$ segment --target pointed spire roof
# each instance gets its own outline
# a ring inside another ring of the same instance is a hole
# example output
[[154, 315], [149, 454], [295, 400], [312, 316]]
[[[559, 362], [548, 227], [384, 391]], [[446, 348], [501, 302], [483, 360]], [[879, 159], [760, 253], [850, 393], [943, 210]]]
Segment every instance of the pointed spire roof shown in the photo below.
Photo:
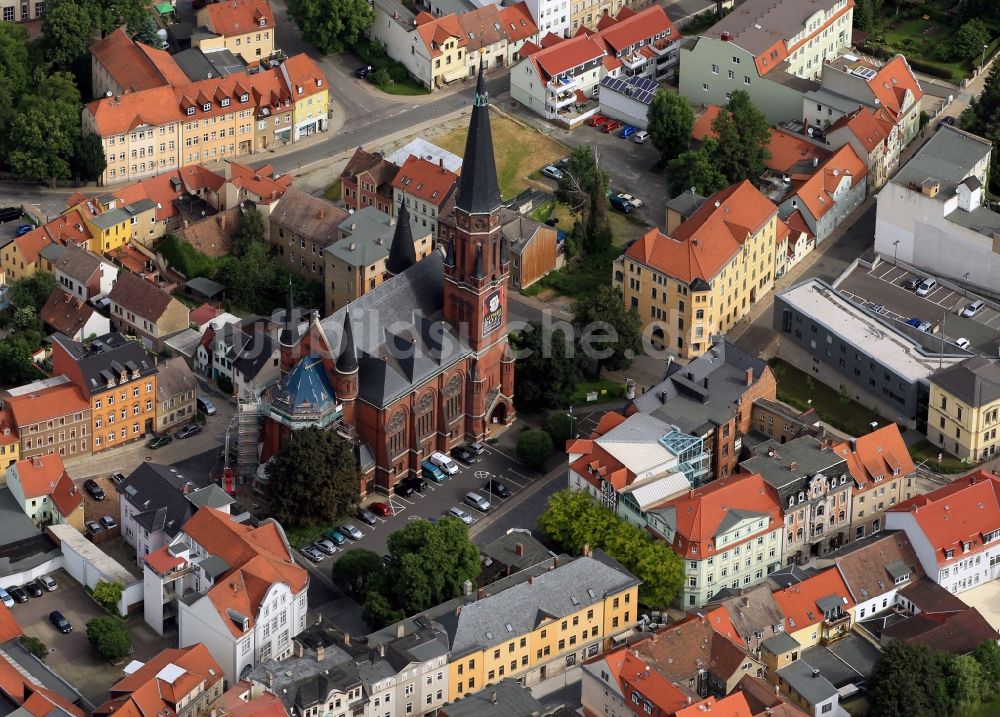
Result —
[[347, 374], [352, 373], [358, 370], [358, 365], [349, 312], [349, 306], [344, 311], [344, 322], [339, 355], [336, 362], [336, 368], [339, 373]]
[[480, 243], [477, 247], [476, 261], [473, 278], [478, 279], [484, 278], [484, 266], [482, 249], [482, 245]]
[[398, 275], [415, 264], [417, 260], [408, 211], [404, 201], [401, 197], [396, 219], [396, 225], [386, 264], [386, 270], [394, 275]]
[[456, 207], [468, 213], [489, 213], [500, 206], [501, 198], [498, 184], [489, 114], [488, 99], [483, 61], [481, 56], [480, 66], [460, 178], [456, 202]]

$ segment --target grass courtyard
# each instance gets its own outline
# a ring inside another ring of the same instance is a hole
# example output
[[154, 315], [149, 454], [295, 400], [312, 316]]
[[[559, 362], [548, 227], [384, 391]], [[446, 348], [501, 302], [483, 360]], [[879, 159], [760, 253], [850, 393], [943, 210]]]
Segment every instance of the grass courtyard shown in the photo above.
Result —
[[814, 409], [821, 420], [836, 429], [853, 436], [863, 435], [871, 431], [871, 421], [876, 420], [883, 426], [886, 422], [877, 413], [865, 407], [784, 361], [780, 359], [772, 359], [770, 365], [777, 381], [777, 398], [799, 410]]

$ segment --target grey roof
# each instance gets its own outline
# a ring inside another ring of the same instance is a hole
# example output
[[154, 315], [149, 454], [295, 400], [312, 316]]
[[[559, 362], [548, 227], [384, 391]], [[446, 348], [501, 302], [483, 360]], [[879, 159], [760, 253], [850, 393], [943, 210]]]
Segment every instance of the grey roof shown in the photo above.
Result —
[[[351, 663], [351, 656], [329, 639], [320, 639], [315, 642], [323, 645], [323, 656], [320, 660], [314, 646], [307, 647], [301, 656], [293, 655], [279, 661], [271, 659], [257, 665], [250, 674], [250, 680], [265, 685], [282, 700], [288, 714], [305, 714], [306, 710], [319, 704], [324, 704], [334, 691], [345, 692], [361, 684], [361, 679]], [[305, 644], [313, 631], [295, 637], [296, 643]]]
[[427, 662], [448, 653], [448, 636], [439, 625], [426, 619], [418, 619], [420, 628], [386, 644], [385, 659], [395, 671], [401, 671], [411, 664]]
[[671, 199], [667, 203], [667, 208], [675, 211], [683, 217], [689, 217], [695, 213], [706, 200], [706, 198], [697, 193], [693, 187]]
[[204, 571], [209, 578], [214, 581], [218, 576], [222, 575], [232, 567], [226, 560], [218, 556], [210, 555], [202, 560], [199, 564], [200, 568]]
[[810, 102], [820, 103], [833, 108], [845, 114], [853, 112], [857, 110], [859, 106], [858, 99], [842, 95], [822, 87], [819, 89], [805, 93], [804, 98]]
[[960, 363], [940, 370], [930, 376], [929, 380], [968, 405], [978, 407], [997, 401], [1000, 397], [1000, 365], [982, 356], [976, 356]]
[[396, 222], [385, 266], [387, 272], [395, 275], [401, 273], [415, 264], [417, 260], [412, 231], [410, 225], [409, 213], [405, 202], [401, 198], [397, 214]]
[[800, 659], [777, 671], [778, 675], [806, 700], [809, 704], [813, 706], [830, 699], [838, 694], [837, 688], [821, 674], [814, 674], [813, 669], [804, 659]]
[[542, 714], [545, 710], [542, 705], [532, 694], [531, 690], [512, 678], [506, 678], [497, 683], [487, 686], [481, 690], [440, 708], [439, 713], [449, 717], [530, 717]]
[[[671, 363], [666, 379], [633, 401], [638, 410], [677, 426], [681, 432], [699, 436], [729, 421], [736, 412], [737, 402], [747, 390], [746, 371], [752, 369], [754, 383], [768, 370], [766, 362], [745, 352], [726, 339], [715, 343], [708, 352], [683, 367], [675, 363]], [[706, 378], [709, 385], [705, 389]]]
[[205, 487], [190, 491], [187, 495], [188, 501], [197, 508], [206, 507], [218, 509], [228, 506], [234, 503], [234, 499], [219, 486], [214, 483], [210, 483]]
[[82, 247], [70, 242], [65, 245], [63, 252], [55, 266], [55, 269], [78, 281], [87, 282], [99, 268], [102, 262], [101, 258]]
[[47, 534], [41, 532], [27, 516], [8, 488], [0, 486], [0, 576], [8, 576], [33, 568], [62, 554], [59, 547]]
[[124, 211], [131, 216], [142, 212], [151, 210], [156, 208], [157, 204], [148, 198], [143, 198], [122, 207]]
[[233, 363], [234, 369], [238, 370], [241, 374], [249, 379], [253, 380], [269, 362], [276, 348], [270, 335], [260, 330], [255, 330], [249, 333], [249, 340], [244, 346], [238, 357]]
[[129, 220], [129, 214], [122, 209], [116, 208], [93, 216], [90, 221], [100, 229], [105, 230]]
[[[339, 260], [351, 266], [369, 266], [388, 257], [395, 231], [396, 221], [383, 212], [373, 207], [364, 207], [340, 223], [338, 227], [341, 239], [326, 247], [325, 251], [330, 253]], [[412, 236], [422, 238], [428, 236], [430, 230], [417, 224], [411, 217], [410, 230]]]
[[840, 0], [745, 0], [736, 11], [732, 12], [703, 33], [703, 36], [720, 39], [724, 31], [729, 33], [733, 44], [757, 56], [779, 41], [792, 39], [806, 24], [808, 19], [817, 12], [832, 10]]
[[817, 646], [804, 650], [800, 657], [812, 667], [820, 670], [823, 676], [838, 688], [862, 682], [869, 676], [881, 654], [879, 649], [860, 635], [851, 634], [827, 646]]
[[519, 570], [552, 560], [555, 555], [550, 551], [527, 530], [519, 529], [512, 529], [502, 536], [480, 548], [481, 554]]
[[338, 236], [338, 226], [350, 216], [347, 212], [324, 198], [315, 196], [294, 187], [289, 187], [271, 212], [270, 221], [272, 225], [276, 224], [287, 229], [300, 236], [307, 237], [319, 246], [324, 248], [335, 242]]
[[[359, 399], [372, 405], [385, 406], [427, 380], [470, 354], [471, 350], [441, 318], [443, 303], [443, 260], [440, 251], [433, 251], [412, 267], [384, 282], [351, 304], [352, 332], [359, 368]], [[321, 325], [334, 356], [339, 355], [346, 307], [321, 320]]]
[[805, 434], [783, 444], [774, 440], [767, 441], [754, 447], [756, 455], [741, 462], [740, 467], [749, 473], [760, 473], [763, 478], [778, 491], [783, 502], [791, 495], [801, 489], [805, 481], [820, 472], [831, 478], [838, 476], [846, 471], [846, 461], [828, 448], [823, 448], [823, 444], [815, 437]]
[[226, 289], [225, 285], [205, 277], [197, 277], [187, 281], [184, 287], [210, 299], [222, 295]]
[[555, 241], [555, 230], [545, 226], [545, 225], [517, 212], [506, 208], [501, 211], [501, 231], [505, 241], [505, 247], [513, 253], [520, 255], [523, 251], [537, 235], [540, 230], [547, 230], [552, 233], [552, 241]]
[[350, 316], [349, 308], [345, 308], [340, 350], [337, 356], [336, 365], [336, 370], [343, 374], [349, 374], [358, 370], [357, 354], [354, 342]]
[[835, 594], [831, 594], [817, 599], [816, 603], [821, 610], [826, 613], [842, 609], [844, 605], [843, 599]]
[[790, 635], [785, 632], [780, 632], [765, 640], [760, 644], [773, 654], [778, 655], [798, 649], [802, 646]]
[[39, 255], [41, 256], [53, 264], [57, 264], [65, 250], [65, 245], [54, 242], [46, 245], [39, 250]]
[[778, 589], [786, 588], [799, 583], [817, 574], [819, 571], [814, 568], [800, 566], [796, 564], [792, 564], [767, 575], [767, 582], [773, 585]]
[[783, 625], [784, 616], [774, 599], [772, 591], [766, 584], [760, 584], [743, 591], [735, 591], [731, 597], [728, 593], [723, 596], [721, 589], [712, 600], [712, 604], [720, 604], [725, 608], [738, 635], [744, 639], [756, 632], [766, 634], [773, 631], [774, 627]]
[[482, 55], [465, 149], [463, 156], [463, 166], [459, 181], [456, 203], [456, 208], [470, 214], [490, 213], [501, 205], [501, 197], [497, 177], [489, 113], [488, 99]]
[[[987, 140], [959, 129], [944, 125], [930, 138], [906, 164], [901, 167], [891, 181], [905, 187], [913, 183], [919, 187], [927, 178], [937, 179], [942, 184], [936, 199], [943, 202], [952, 198], [958, 185], [971, 175], [974, 166], [991, 153], [991, 145]], [[950, 213], [949, 218], [956, 214], [965, 212], [957, 211]]]
[[[244, 62], [229, 50], [218, 50], [205, 55], [199, 48], [190, 48], [172, 55], [173, 59], [188, 78], [194, 82], [212, 78], [226, 76], [244, 70]], [[177, 23], [168, 27], [177, 28]]]
[[158, 364], [157, 389], [157, 400], [161, 401], [198, 388], [197, 380], [185, 360], [179, 356], [162, 361]]
[[910, 574], [911, 572], [910, 568], [903, 560], [895, 560], [885, 566], [886, 570], [894, 580], [898, 580]]
[[[3, 651], [16, 665], [19, 671], [28, 681], [42, 686], [54, 692], [71, 703], [78, 705], [85, 704], [85, 698], [73, 685], [58, 674], [44, 662], [35, 658], [22, 646], [19, 639], [15, 638], [3, 643]], [[70, 716], [60, 708], [56, 708], [46, 713], [46, 717], [54, 715]], [[35, 712], [28, 712], [30, 717]], [[90, 712], [89, 708], [84, 713]]]
[[717, 537], [729, 532], [734, 526], [746, 520], [756, 518], [767, 518], [769, 514], [740, 509], [730, 507], [726, 512], [712, 537]]
[[154, 359], [145, 349], [141, 343], [129, 340], [116, 331], [94, 339], [87, 345], [73, 340], [61, 334], [53, 334], [52, 340], [59, 343], [75, 360], [83, 382], [82, 388], [87, 396], [105, 392], [108, 388], [109, 380], [118, 383], [121, 373], [125, 372], [128, 380], [132, 380], [132, 372], [137, 370], [142, 377], [157, 373], [157, 367]]
[[155, 530], [162, 529], [171, 537], [175, 536], [180, 530], [183, 524], [197, 509], [184, 492], [186, 484], [188, 492], [208, 484], [208, 476], [195, 473], [186, 475], [169, 466], [152, 463], [143, 463], [124, 479], [117, 489], [123, 499], [127, 500], [142, 513], [136, 516], [137, 521], [141, 519], [147, 529]]

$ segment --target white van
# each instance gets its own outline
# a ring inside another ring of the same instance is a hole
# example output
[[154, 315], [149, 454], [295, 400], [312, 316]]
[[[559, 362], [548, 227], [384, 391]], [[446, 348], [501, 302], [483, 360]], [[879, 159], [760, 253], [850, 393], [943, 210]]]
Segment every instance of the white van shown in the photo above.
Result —
[[448, 475], [455, 475], [459, 470], [456, 462], [449, 457], [439, 452], [433, 452], [429, 458], [430, 462], [438, 467]]

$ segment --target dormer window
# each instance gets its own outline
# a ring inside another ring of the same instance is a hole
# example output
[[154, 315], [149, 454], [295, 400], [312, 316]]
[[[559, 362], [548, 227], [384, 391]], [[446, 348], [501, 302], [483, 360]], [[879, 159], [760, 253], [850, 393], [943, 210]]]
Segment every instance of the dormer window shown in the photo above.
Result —
[[316, 86], [318, 87], [322, 87], [323, 83], [323, 81], [321, 78], [317, 78], [316, 81]]
[[304, 91], [302, 86], [298, 86], [297, 89], [297, 93], [301, 95], [303, 92]]
[[242, 93], [240, 96], [240, 102], [247, 102], [249, 97], [247, 93]]
[[266, 18], [261, 18], [259, 22], [259, 25], [262, 27], [266, 26], [267, 21]]
[[209, 102], [202, 105], [203, 111], [207, 112], [211, 110], [211, 103]]
[[952, 559], [954, 556], [954, 549], [946, 549], [945, 551], [945, 555], [946, 559]]
[[230, 103], [230, 99], [227, 97], [228, 98], [223, 98], [219, 104], [223, 107], [228, 107]]
[[195, 114], [195, 109], [193, 106], [187, 108], [186, 113], [189, 117]]

